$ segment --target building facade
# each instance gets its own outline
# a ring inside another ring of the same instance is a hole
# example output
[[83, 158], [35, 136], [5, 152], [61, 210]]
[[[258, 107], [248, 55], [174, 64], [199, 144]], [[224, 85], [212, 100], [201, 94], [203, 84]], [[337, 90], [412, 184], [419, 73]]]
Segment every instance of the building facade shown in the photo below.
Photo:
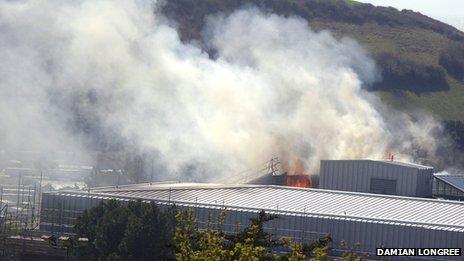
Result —
[[433, 168], [421, 165], [391, 161], [357, 160], [322, 160], [320, 169], [319, 188], [324, 189], [371, 193], [428, 198], [432, 197]]
[[375, 249], [379, 247], [399, 247], [403, 248], [434, 247], [448, 248], [461, 247], [464, 240], [464, 203], [449, 201], [325, 190], [258, 185], [230, 185], [178, 183], [174, 184], [130, 185], [117, 188], [101, 188], [84, 191], [51, 192], [43, 194], [40, 228], [57, 234], [71, 232], [76, 219], [83, 211], [97, 205], [102, 201], [113, 199], [122, 201], [139, 200], [156, 203], [160, 206], [174, 205], [180, 208], [193, 208], [200, 226], [206, 222], [210, 214], [217, 215], [224, 209], [228, 212], [224, 227], [225, 231], [235, 231], [237, 227], [242, 228], [248, 225], [249, 219], [262, 210], [279, 217], [267, 223], [265, 229], [277, 237], [288, 237], [301, 242], [310, 242], [328, 234], [334, 239], [333, 248], [338, 251], [341, 241], [346, 241], [350, 247], [359, 243], [359, 251], [375, 256]]

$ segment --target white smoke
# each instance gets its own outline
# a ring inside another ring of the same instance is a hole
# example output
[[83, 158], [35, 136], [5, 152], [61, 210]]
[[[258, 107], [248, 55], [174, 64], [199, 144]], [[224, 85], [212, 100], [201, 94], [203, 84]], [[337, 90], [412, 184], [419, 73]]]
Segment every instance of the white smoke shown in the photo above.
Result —
[[310, 172], [316, 172], [321, 159], [384, 158], [387, 149], [399, 155], [407, 155], [420, 148], [432, 153], [435, 147], [432, 131], [438, 125], [431, 119], [414, 121], [408, 116], [396, 113], [390, 118], [376, 98], [362, 89], [362, 84], [370, 84], [378, 78], [374, 63], [357, 43], [348, 39], [337, 40], [328, 32], [313, 32], [304, 19], [264, 14], [254, 9], [237, 11], [230, 15], [210, 18], [205, 33], [209, 45], [217, 51], [217, 58], [213, 60], [197, 46], [181, 42], [175, 28], [168, 25], [163, 17], [154, 12], [152, 2], [131, 0], [111, 1], [102, 0], [54, 1], [5, 1], [0, 4], [0, 104], [2, 142], [11, 146], [30, 146], [51, 149], [79, 146], [80, 138], [65, 128], [70, 116], [66, 108], [74, 106], [82, 113], [99, 119], [102, 129], [113, 131], [131, 142], [141, 151], [156, 151], [171, 177], [191, 172], [195, 179], [210, 179], [227, 177], [278, 156], [285, 160], [300, 158]]

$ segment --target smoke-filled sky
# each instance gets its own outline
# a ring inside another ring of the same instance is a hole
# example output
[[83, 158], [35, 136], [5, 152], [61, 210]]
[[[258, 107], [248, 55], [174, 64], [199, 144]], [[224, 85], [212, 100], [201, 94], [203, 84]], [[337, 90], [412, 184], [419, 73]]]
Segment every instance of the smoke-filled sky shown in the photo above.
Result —
[[432, 134], [439, 126], [428, 116], [419, 116], [413, 121], [411, 117], [397, 112], [389, 113], [373, 95], [362, 89], [380, 78], [373, 61], [355, 41], [348, 39], [335, 40], [329, 32], [314, 33], [304, 20], [297, 17], [286, 18], [262, 13], [255, 9], [239, 10], [228, 16], [210, 17], [204, 32], [207, 44], [218, 52], [214, 60], [193, 43], [182, 43], [174, 27], [155, 11], [156, 4], [150, 1], [123, 0], [119, 1], [95, 0], [65, 1], [39, 0], [35, 1], [4, 1], [0, 3], [0, 140], [4, 148], [48, 151], [61, 150], [77, 150], [84, 154], [89, 153], [83, 144], [90, 132], [77, 132], [69, 126], [73, 122], [93, 122], [102, 136], [109, 134], [127, 141], [140, 152], [156, 152], [165, 177], [192, 177], [197, 180], [231, 177], [242, 170], [255, 168], [275, 155], [284, 160], [301, 159], [309, 172], [317, 172], [320, 159], [336, 159], [383, 158], [388, 150], [397, 154], [399, 159], [412, 160], [419, 150], [431, 156], [436, 146]]

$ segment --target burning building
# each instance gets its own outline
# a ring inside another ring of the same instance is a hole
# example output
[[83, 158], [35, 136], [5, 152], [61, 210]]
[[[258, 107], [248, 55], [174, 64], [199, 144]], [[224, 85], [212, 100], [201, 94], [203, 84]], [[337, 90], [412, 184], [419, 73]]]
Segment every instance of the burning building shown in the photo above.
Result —
[[207, 223], [208, 218], [218, 216], [225, 207], [227, 215], [223, 228], [226, 232], [236, 231], [237, 227], [243, 229], [259, 211], [264, 210], [268, 213], [275, 214], [278, 218], [266, 223], [265, 230], [278, 237], [287, 237], [299, 242], [310, 242], [328, 234], [335, 240], [332, 250], [334, 254], [341, 250], [338, 243], [344, 240], [350, 246], [359, 243], [358, 251], [368, 254], [375, 258], [375, 252], [377, 247], [396, 248], [460, 248], [464, 239], [464, 202], [451, 201], [329, 190], [298, 188], [269, 185], [231, 185], [188, 183], [165, 183], [161, 184], [138, 184], [115, 187], [96, 188], [83, 191], [63, 191], [47, 192], [43, 194], [40, 225], [40, 229], [58, 234], [71, 233], [76, 218], [86, 210], [97, 205], [101, 202], [112, 199], [124, 202], [135, 200], [154, 203], [161, 207], [173, 205], [183, 209], [193, 208], [199, 227]]
[[320, 168], [320, 179], [319, 188], [324, 189], [371, 193], [395, 195], [401, 196], [422, 197], [431, 198], [432, 194], [433, 168], [431, 167], [410, 163], [406, 163], [390, 160], [391, 161], [361, 160], [322, 160]]
[[251, 184], [264, 185], [275, 185], [295, 187], [306, 188], [312, 187], [311, 176], [305, 170], [303, 163], [299, 159], [295, 159], [288, 163], [282, 166], [280, 162], [276, 157], [267, 163], [267, 168], [264, 169], [264, 175], [260, 175], [259, 177], [245, 183]]
[[302, 174], [296, 175], [290, 175], [286, 173], [281, 173], [283, 174], [273, 175], [266, 175], [248, 182], [248, 184], [263, 185], [274, 185], [285, 186], [305, 188], [310, 188], [311, 186], [311, 180], [309, 175]]

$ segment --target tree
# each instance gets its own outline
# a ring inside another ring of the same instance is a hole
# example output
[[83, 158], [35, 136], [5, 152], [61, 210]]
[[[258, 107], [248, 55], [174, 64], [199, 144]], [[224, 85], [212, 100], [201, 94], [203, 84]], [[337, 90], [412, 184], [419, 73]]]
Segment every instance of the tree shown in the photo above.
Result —
[[350, 248], [346, 241], [341, 241], [341, 245], [340, 243], [341, 248], [345, 250], [342, 256], [342, 260], [347, 261], [360, 261], [364, 258], [356, 253], [356, 249], [359, 247], [359, 243], [355, 244], [351, 247]]
[[177, 221], [177, 225], [174, 237], [176, 242], [176, 256], [177, 260], [227, 260], [230, 256], [230, 252], [224, 248], [226, 240], [224, 234], [220, 228], [223, 223], [225, 216], [225, 211], [222, 211], [217, 220], [217, 224], [214, 230], [211, 224], [211, 215], [209, 218], [205, 230], [198, 229], [192, 208], [185, 211], [179, 210], [176, 216]]
[[240, 241], [236, 242], [233, 246], [231, 253], [232, 260], [261, 260], [265, 259], [270, 260], [274, 260], [277, 258], [269, 252], [269, 248], [262, 245], [256, 244], [260, 241], [257, 241], [260, 235], [260, 230], [257, 224], [251, 224], [245, 231], [245, 237]]
[[268, 214], [262, 209], [255, 218], [250, 218], [250, 224], [242, 231], [237, 232], [236, 234], [231, 234], [227, 236], [228, 240], [233, 244], [233, 260], [238, 259], [243, 256], [246, 260], [253, 257], [260, 257], [262, 259], [272, 260], [276, 258], [271, 252], [272, 248], [283, 246], [283, 241], [273, 239], [273, 235], [265, 232], [264, 227], [266, 223], [279, 217], [277, 216]]
[[89, 240], [89, 244], [86, 248], [80, 249], [76, 249], [76, 255], [79, 259], [102, 260], [165, 260], [174, 259], [173, 238], [175, 223], [174, 209], [170, 208], [162, 210], [153, 203], [149, 204], [138, 201], [134, 201], [124, 204], [114, 200], [110, 200], [102, 203], [96, 207], [84, 212], [84, 214], [78, 218], [74, 229], [78, 237], [87, 237]]
[[421, 64], [392, 53], [384, 53], [376, 54], [375, 59], [381, 70], [383, 80], [373, 86], [374, 89], [395, 90], [408, 90], [420, 93], [437, 91], [448, 90], [449, 86], [446, 80], [446, 73], [442, 68], [438, 66]]
[[251, 223], [245, 230], [234, 235], [226, 235], [222, 228], [226, 215], [225, 209], [221, 212], [216, 221], [215, 226], [211, 226], [211, 216], [208, 220], [205, 229], [198, 228], [197, 223], [192, 210], [190, 209], [184, 211], [179, 211], [177, 215], [177, 224], [175, 236], [176, 246], [176, 256], [178, 260], [261, 260], [266, 259], [275, 260], [275, 256], [268, 251], [272, 241], [270, 236], [263, 231], [263, 224], [271, 219], [269, 215], [261, 211], [257, 218], [253, 218]]
[[250, 218], [251, 224], [242, 231], [234, 235], [231, 235], [227, 238], [234, 243], [244, 243], [248, 239], [252, 239], [251, 243], [255, 246], [260, 246], [268, 248], [270, 247], [274, 247], [282, 245], [282, 242], [273, 239], [272, 235], [264, 231], [264, 225], [268, 222], [274, 219], [279, 218], [275, 215], [270, 215], [261, 210], [256, 218]]
[[[268, 215], [262, 210], [256, 218], [250, 218], [250, 224], [242, 231], [237, 231], [234, 233], [225, 233], [222, 229], [226, 215], [225, 210], [222, 210], [216, 221], [215, 226], [211, 226], [211, 217], [207, 222], [206, 227], [202, 229], [198, 227], [193, 210], [188, 209], [184, 211], [179, 210], [177, 216], [177, 224], [175, 236], [176, 246], [176, 256], [178, 260], [288, 260], [292, 261], [301, 260], [307, 260], [311, 253], [315, 260], [327, 260], [329, 250], [328, 245], [332, 240], [327, 236], [309, 245], [304, 245], [300, 243], [294, 242], [286, 238], [275, 240], [272, 235], [264, 231], [264, 224], [278, 217], [274, 215]], [[279, 249], [279, 256], [272, 251]], [[282, 254], [286, 249], [289, 254]]]
[[[144, 203], [140, 201], [132, 201], [126, 204], [111, 199], [85, 212], [78, 218], [75, 228], [76, 238], [85, 237], [89, 239], [85, 246], [75, 247], [71, 249], [78, 260], [210, 260], [226, 261], [237, 260], [309, 260], [328, 260], [329, 246], [333, 239], [328, 235], [308, 244], [293, 242], [289, 239], [274, 239], [272, 234], [266, 233], [265, 228], [266, 223], [278, 217], [261, 211], [257, 216], [250, 219], [250, 224], [243, 229], [235, 232], [227, 233], [222, 230], [226, 217], [225, 208], [214, 218], [210, 215], [205, 225], [199, 228], [193, 209], [182, 210], [172, 207], [161, 209], [153, 203]], [[354, 249], [349, 249], [342, 258], [346, 260], [362, 260], [355, 253]]]
[[87, 257], [90, 259], [97, 259], [100, 253], [95, 244], [97, 236], [97, 224], [99, 224], [104, 216], [109, 212], [119, 207], [119, 202], [112, 200], [106, 203], [102, 203], [98, 206], [85, 211], [82, 215], [77, 218], [76, 223], [74, 227], [74, 231], [78, 237], [85, 237], [89, 239], [90, 243], [86, 248], [79, 249], [76, 254], [79, 257]]
[[95, 246], [99, 251], [99, 258], [103, 259], [111, 255], [115, 256], [118, 252], [118, 247], [121, 241], [123, 240], [126, 228], [127, 221], [130, 214], [127, 208], [123, 207], [119, 203], [117, 207], [106, 212], [103, 216], [98, 222], [95, 228], [96, 232], [95, 242]]
[[307, 245], [304, 245], [303, 251], [306, 253], [312, 254], [315, 260], [328, 260], [328, 255], [330, 250], [329, 245], [332, 241], [333, 242], [332, 238], [330, 234], [329, 234], [325, 236], [318, 239], [318, 240], [314, 241]]
[[290, 249], [290, 253], [288, 256], [288, 260], [291, 261], [306, 260], [307, 258], [307, 256], [304, 250], [304, 248], [303, 244], [292, 242], [291, 240], [287, 239], [283, 239], [285, 245]]
[[174, 208], [169, 208], [162, 212], [154, 203], [147, 204], [145, 203], [141, 204], [134, 202], [130, 202], [128, 208], [133, 214], [129, 216], [124, 236], [119, 245], [119, 250], [122, 256], [126, 260], [165, 260], [173, 257], [173, 249], [174, 245], [173, 238], [173, 232], [175, 228], [175, 212]]

